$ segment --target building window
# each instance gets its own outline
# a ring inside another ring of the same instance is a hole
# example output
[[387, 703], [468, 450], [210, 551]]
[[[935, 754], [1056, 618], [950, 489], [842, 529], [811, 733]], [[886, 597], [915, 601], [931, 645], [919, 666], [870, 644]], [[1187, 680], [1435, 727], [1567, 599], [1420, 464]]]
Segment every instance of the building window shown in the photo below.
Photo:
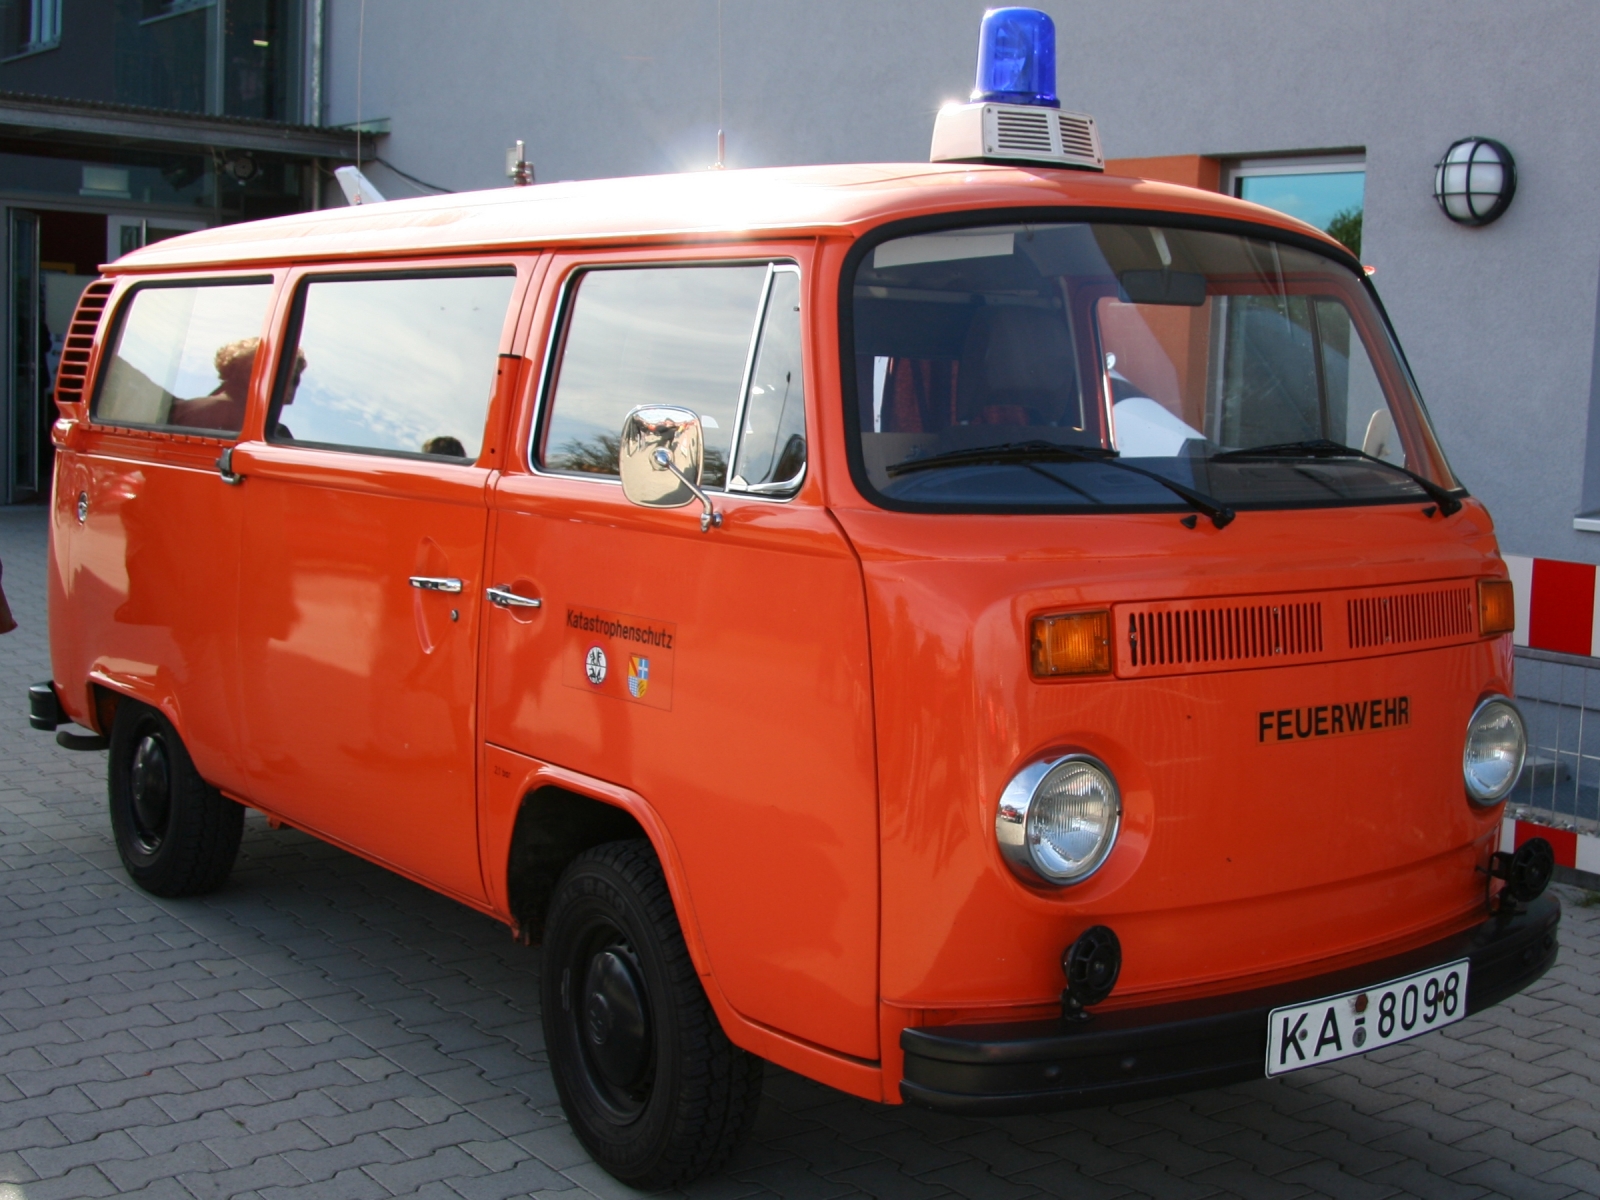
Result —
[[302, 5], [291, 0], [116, 0], [115, 97], [119, 102], [173, 110], [281, 121], [298, 120], [298, 102]]
[[61, 32], [61, 12], [62, 0], [0, 0], [0, 12], [4, 27], [0, 39], [0, 57], [13, 57], [54, 48], [59, 45]]
[[1365, 171], [1364, 157], [1352, 155], [1335, 155], [1242, 160], [1232, 165], [1228, 175], [1232, 195], [1291, 215], [1323, 230], [1349, 248], [1358, 258], [1361, 254]]

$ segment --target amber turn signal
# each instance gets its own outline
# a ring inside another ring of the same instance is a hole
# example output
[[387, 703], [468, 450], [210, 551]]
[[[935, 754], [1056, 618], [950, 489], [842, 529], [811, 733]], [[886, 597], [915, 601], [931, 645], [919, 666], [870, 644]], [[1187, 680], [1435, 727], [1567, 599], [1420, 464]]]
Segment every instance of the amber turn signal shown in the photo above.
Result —
[[1110, 613], [1105, 610], [1035, 617], [1032, 623], [1031, 638], [1032, 671], [1036, 677], [1109, 673], [1111, 669], [1110, 654]]
[[1515, 625], [1514, 594], [1512, 581], [1503, 579], [1479, 580], [1478, 587], [1480, 633], [1485, 636], [1513, 633]]

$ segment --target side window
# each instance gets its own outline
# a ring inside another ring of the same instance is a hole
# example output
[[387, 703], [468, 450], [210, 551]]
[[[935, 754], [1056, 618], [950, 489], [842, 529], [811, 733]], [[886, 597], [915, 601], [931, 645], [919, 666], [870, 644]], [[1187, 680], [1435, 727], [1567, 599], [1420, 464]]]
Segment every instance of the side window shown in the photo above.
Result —
[[272, 290], [270, 280], [185, 286], [142, 286], [133, 291], [123, 308], [116, 339], [92, 407], [93, 420], [106, 424], [176, 429], [207, 434], [235, 435], [242, 429], [250, 379]]
[[729, 489], [774, 494], [797, 489], [806, 463], [800, 308], [800, 279], [798, 270], [790, 266], [772, 267], [740, 429], [738, 455]]
[[474, 462], [481, 449], [487, 410], [498, 366], [498, 349], [516, 276], [513, 269], [469, 274], [310, 279], [297, 296], [293, 344], [281, 363], [268, 440], [389, 454], [417, 454]]
[[[704, 429], [704, 487], [769, 491], [756, 485], [797, 480], [804, 462], [803, 397], [799, 357], [798, 270], [791, 265], [757, 265], [598, 269], [579, 275], [570, 292], [565, 337], [550, 394], [538, 465], [549, 471], [617, 476], [620, 429], [628, 412], [643, 404], [688, 407], [700, 416]], [[746, 447], [734, 446], [742, 412], [750, 436]], [[737, 454], [740, 471], [729, 481], [728, 462]]]

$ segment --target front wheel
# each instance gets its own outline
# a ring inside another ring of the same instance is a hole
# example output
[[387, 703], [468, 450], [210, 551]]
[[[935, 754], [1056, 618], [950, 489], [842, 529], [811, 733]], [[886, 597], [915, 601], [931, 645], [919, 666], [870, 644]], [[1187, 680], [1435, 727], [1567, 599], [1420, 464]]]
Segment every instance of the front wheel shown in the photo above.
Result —
[[541, 987], [543, 1024], [557, 1088], [573, 1130], [597, 1162], [620, 1181], [648, 1191], [677, 1185], [722, 1167], [748, 1134], [759, 1105], [763, 1061], [730, 1043], [714, 1015], [688, 954], [659, 862], [647, 841], [607, 843], [579, 855], [558, 882], [547, 914]]
[[124, 698], [118, 704], [109, 741], [108, 788], [111, 823], [119, 855], [129, 875], [144, 891], [170, 898], [202, 894], [219, 888], [231, 871], [242, 837], [244, 810], [211, 787], [199, 776], [175, 728], [157, 709]]

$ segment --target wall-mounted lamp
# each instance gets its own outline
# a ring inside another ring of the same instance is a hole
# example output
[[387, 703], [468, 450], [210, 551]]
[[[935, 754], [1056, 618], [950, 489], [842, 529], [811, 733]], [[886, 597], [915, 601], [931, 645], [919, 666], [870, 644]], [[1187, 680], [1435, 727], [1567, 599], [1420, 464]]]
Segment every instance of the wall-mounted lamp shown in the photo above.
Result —
[[1499, 218], [1508, 208], [1515, 194], [1517, 183], [1515, 161], [1506, 146], [1492, 138], [1470, 137], [1454, 142], [1435, 167], [1434, 196], [1445, 215], [1454, 222], [1469, 226], [1484, 226]]
[[243, 152], [229, 152], [222, 162], [222, 169], [235, 179], [242, 183], [248, 181], [258, 173], [258, 165], [250, 154]]

